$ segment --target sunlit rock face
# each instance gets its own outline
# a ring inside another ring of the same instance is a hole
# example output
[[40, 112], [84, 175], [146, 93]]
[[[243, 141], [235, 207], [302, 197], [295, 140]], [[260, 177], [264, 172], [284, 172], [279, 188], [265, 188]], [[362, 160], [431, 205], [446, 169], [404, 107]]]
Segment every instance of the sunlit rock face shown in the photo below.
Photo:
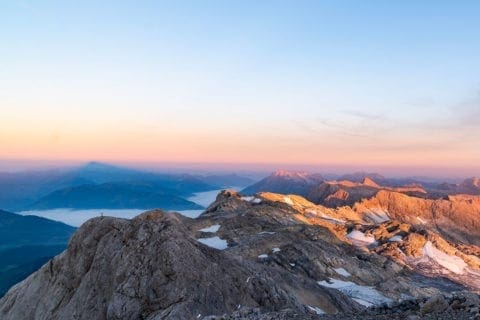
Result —
[[[173, 213], [153, 211], [142, 214], [131, 220], [112, 218], [97, 218], [87, 221], [74, 235], [66, 251], [52, 260], [29, 278], [12, 288], [0, 302], [0, 319], [196, 319], [222, 317], [230, 319], [309, 319], [330, 314], [368, 316], [392, 312], [420, 312], [420, 306], [433, 294], [448, 296], [451, 292], [480, 290], [479, 276], [480, 272], [479, 248], [469, 242], [460, 244], [444, 237], [428, 217], [415, 210], [409, 196], [389, 191], [381, 191], [373, 198], [361, 201], [350, 207], [330, 208], [315, 204], [298, 195], [267, 193], [245, 196], [231, 190], [220, 193], [212, 204], [195, 220]], [[390, 202], [398, 198], [406, 206], [402, 212]], [[398, 301], [412, 300], [410, 310]], [[460, 202], [466, 200], [461, 197], [441, 201]], [[425, 199], [418, 199], [425, 205]]]
[[439, 233], [448, 240], [458, 243], [480, 245], [480, 196], [463, 195], [449, 196], [444, 199], [424, 199], [420, 198], [383, 190], [378, 193], [375, 197], [359, 202], [354, 205], [354, 210], [360, 213], [364, 213], [374, 208], [379, 208], [387, 212], [391, 219], [397, 220], [411, 224], [421, 228], [427, 228]]
[[382, 186], [367, 176], [362, 182], [353, 182], [348, 180], [330, 181], [326, 181], [311, 188], [305, 196], [312, 202], [333, 208], [341, 206], [351, 206], [359, 201], [373, 197], [382, 190], [387, 191], [401, 193], [414, 196], [424, 197], [428, 197], [428, 193], [422, 186], [416, 185], [394, 186]]

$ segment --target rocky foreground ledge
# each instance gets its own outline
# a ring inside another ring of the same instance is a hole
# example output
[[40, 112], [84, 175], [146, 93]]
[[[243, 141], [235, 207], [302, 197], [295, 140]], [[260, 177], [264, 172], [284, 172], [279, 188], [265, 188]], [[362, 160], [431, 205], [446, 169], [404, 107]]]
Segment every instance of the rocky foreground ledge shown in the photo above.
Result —
[[382, 306], [369, 308], [356, 314], [324, 315], [321, 319], [390, 319], [404, 319], [408, 320], [435, 319], [456, 320], [463, 319], [480, 320], [480, 299], [478, 295], [470, 292], [458, 292], [445, 295], [435, 295], [429, 298], [415, 299], [411, 299], [394, 303], [389, 306]]
[[473, 319], [478, 316], [479, 299], [476, 294], [466, 291], [466, 287], [443, 276], [427, 277], [396, 261], [352, 242], [345, 236], [350, 227], [328, 217], [317, 223], [306, 216], [309, 204], [304, 200], [278, 195], [267, 195], [247, 198], [229, 190], [220, 194], [215, 202], [197, 219], [189, 219], [178, 214], [152, 210], [131, 220], [105, 217], [89, 220], [73, 236], [66, 251], [53, 259], [30, 277], [13, 287], [0, 301], [0, 320], [83, 319], [87, 320], [116, 319], [399, 319]]

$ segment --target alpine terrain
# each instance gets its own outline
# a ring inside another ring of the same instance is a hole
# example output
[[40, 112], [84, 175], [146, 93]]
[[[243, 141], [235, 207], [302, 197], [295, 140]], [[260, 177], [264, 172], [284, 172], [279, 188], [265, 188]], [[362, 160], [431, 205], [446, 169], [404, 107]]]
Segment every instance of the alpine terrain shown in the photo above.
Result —
[[[196, 219], [158, 210], [148, 211], [131, 220], [108, 217], [100, 217], [89, 220], [73, 235], [66, 250], [23, 281], [14, 286], [0, 301], [0, 318], [5, 320], [82, 319], [334, 319], [478, 319], [480, 303], [480, 230], [479, 226], [480, 198], [474, 195], [455, 195], [431, 198], [420, 185], [383, 187], [368, 177], [360, 181], [325, 181], [319, 177], [282, 173], [279, 179], [285, 187], [302, 191], [310, 200], [298, 194], [263, 192], [247, 195], [231, 190], [222, 191], [211, 205]], [[287, 179], [296, 186], [287, 187]]]

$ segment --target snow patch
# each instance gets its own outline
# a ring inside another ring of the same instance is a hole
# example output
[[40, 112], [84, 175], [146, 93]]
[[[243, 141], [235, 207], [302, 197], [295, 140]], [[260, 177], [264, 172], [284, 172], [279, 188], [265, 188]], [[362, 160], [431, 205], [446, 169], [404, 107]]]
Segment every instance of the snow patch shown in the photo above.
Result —
[[392, 237], [388, 240], [391, 242], [399, 242], [403, 241], [403, 240], [402, 236], [399, 236], [397, 235]]
[[381, 209], [371, 209], [373, 210], [369, 210], [365, 213], [367, 217], [371, 219], [375, 223], [379, 224], [385, 222], [390, 221], [390, 217], [389, 217], [387, 212]]
[[257, 257], [260, 259], [267, 259], [268, 257], [268, 255], [266, 254], [262, 254]]
[[352, 298], [353, 300], [362, 305], [368, 308], [374, 305], [374, 304], [371, 303], [361, 299], [357, 298]]
[[336, 273], [345, 277], [350, 277], [351, 275], [350, 273], [343, 268], [335, 268]]
[[252, 203], [257, 204], [258, 204], [262, 202], [262, 199], [252, 196], [243, 196], [242, 198], [241, 196], [241, 200]]
[[257, 234], [263, 235], [266, 234], [268, 235], [272, 235], [276, 233], [275, 232], [263, 231]]
[[368, 286], [364, 286], [358, 285], [352, 282], [344, 281], [332, 278], [330, 278], [329, 281], [319, 281], [318, 284], [325, 287], [336, 289], [353, 299], [359, 303], [367, 307], [374, 305], [380, 305], [384, 303], [390, 303], [392, 300], [386, 297], [372, 287]]
[[208, 246], [219, 250], [223, 250], [227, 248], [228, 248], [228, 244], [226, 240], [222, 239], [217, 236], [215, 237], [208, 238], [204, 238], [196, 239], [200, 242]]
[[459, 257], [453, 255], [449, 255], [438, 249], [429, 241], [425, 245], [423, 249], [423, 254], [429, 257], [443, 267], [447, 269], [456, 274], [463, 274], [465, 269], [467, 265], [464, 260]]
[[422, 224], [426, 224], [427, 222], [420, 217], [417, 217], [417, 220], [421, 222]]
[[215, 224], [217, 225], [212, 225], [212, 226], [201, 229], [198, 231], [204, 232], [208, 232], [215, 233], [219, 230], [220, 226], [221, 225]]
[[293, 201], [289, 198], [291, 197], [287, 197], [287, 196], [283, 198], [284, 202], [289, 205], [294, 205]]
[[322, 212], [321, 217], [322, 219], [327, 220], [334, 223], [335, 224], [345, 224], [345, 221], [343, 220], [334, 218], [323, 213]]
[[336, 224], [345, 224], [345, 221], [343, 220], [332, 217], [322, 212], [319, 215], [319, 213], [316, 209], [310, 208], [309, 208], [305, 210], [305, 212], [306, 214], [312, 216], [320, 216], [322, 219], [327, 220]]
[[347, 236], [349, 239], [360, 242], [366, 244], [371, 244], [375, 243], [375, 238], [372, 236], [367, 236], [362, 232], [358, 230], [352, 230]]
[[321, 308], [313, 306], [307, 306], [310, 310], [314, 311], [317, 315], [321, 315], [326, 313], [321, 309]]
[[281, 251], [281, 249], [276, 247], [277, 248], [273, 248], [272, 251], [273, 253], [277, 253]]

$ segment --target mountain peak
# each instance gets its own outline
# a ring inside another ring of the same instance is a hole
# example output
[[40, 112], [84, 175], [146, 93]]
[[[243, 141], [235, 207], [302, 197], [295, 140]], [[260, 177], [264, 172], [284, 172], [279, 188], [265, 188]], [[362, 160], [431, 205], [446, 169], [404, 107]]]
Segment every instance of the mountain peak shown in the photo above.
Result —
[[311, 187], [324, 181], [324, 178], [319, 174], [311, 174], [306, 172], [282, 170], [277, 170], [269, 176], [254, 184], [242, 190], [242, 193], [251, 195], [260, 192], [266, 191], [289, 194], [306, 194]]
[[467, 179], [461, 184], [466, 185], [470, 185], [476, 187], [480, 187], [480, 178], [476, 177], [472, 177]]
[[362, 183], [364, 184], [362, 185], [378, 188], [381, 187], [373, 180], [369, 177], [365, 177], [365, 178]]
[[114, 169], [119, 168], [115, 166], [110, 164], [96, 161], [91, 161], [87, 163], [80, 167], [81, 170], [97, 170]]
[[457, 193], [472, 194], [479, 194], [480, 190], [480, 179], [477, 177], [474, 177], [466, 179], [459, 185], [458, 184]]
[[367, 178], [371, 179], [375, 181], [380, 181], [385, 179], [385, 177], [380, 174], [376, 173], [370, 173], [362, 171], [358, 171], [360, 172], [355, 172], [350, 174], [346, 174], [337, 179], [340, 180], [348, 180], [354, 182], [361, 182], [365, 180]]
[[299, 171], [292, 171], [280, 169], [271, 174], [273, 175], [271, 176], [277, 177], [296, 178], [304, 178], [308, 176], [309, 174], [305, 172]]

